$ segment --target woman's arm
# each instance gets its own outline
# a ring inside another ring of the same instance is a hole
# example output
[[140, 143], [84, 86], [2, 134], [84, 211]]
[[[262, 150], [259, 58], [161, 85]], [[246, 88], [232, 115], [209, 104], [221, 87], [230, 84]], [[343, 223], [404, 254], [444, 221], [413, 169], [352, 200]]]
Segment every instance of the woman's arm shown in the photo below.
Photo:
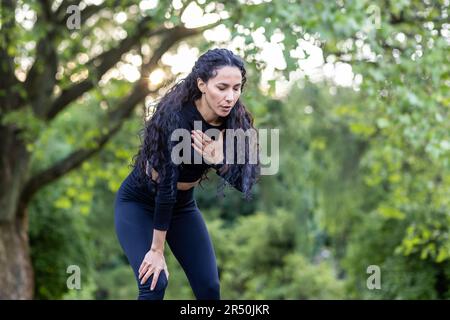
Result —
[[150, 250], [146, 254], [139, 268], [139, 277], [141, 285], [146, 283], [150, 276], [154, 274], [150, 290], [154, 289], [158, 280], [161, 271], [165, 270], [167, 279], [169, 278], [169, 274], [166, 262], [164, 256], [165, 240], [167, 231], [169, 227], [175, 202], [176, 202], [177, 184], [179, 173], [179, 168], [172, 163], [169, 150], [165, 150], [166, 160], [164, 167], [166, 173], [159, 180], [156, 187], [155, 208], [153, 226], [153, 236]]
[[165, 244], [165, 240], [167, 231], [157, 230], [158, 229], [153, 229], [153, 238], [151, 246], [151, 250], [154, 251], [161, 252], [159, 253], [164, 253]]
[[169, 227], [173, 211], [173, 208], [176, 202], [177, 190], [177, 183], [179, 175], [179, 167], [174, 165], [172, 162], [169, 149], [165, 153], [166, 157], [165, 168], [165, 174], [162, 178], [159, 171], [160, 181], [156, 186], [155, 208], [154, 217], [154, 229], [162, 231], [167, 231]]

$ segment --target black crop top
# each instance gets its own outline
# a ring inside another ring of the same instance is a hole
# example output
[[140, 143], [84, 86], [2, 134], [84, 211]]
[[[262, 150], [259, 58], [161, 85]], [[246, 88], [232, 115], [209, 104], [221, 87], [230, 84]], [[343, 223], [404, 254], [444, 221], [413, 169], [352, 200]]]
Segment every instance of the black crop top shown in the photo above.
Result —
[[[174, 205], [176, 201], [177, 186], [177, 182], [192, 182], [197, 181], [208, 168], [212, 168], [216, 170], [216, 174], [226, 179], [218, 170], [222, 168], [223, 164], [215, 164], [217, 165], [206, 164], [202, 158], [202, 164], [194, 164], [194, 149], [191, 145], [190, 149], [191, 155], [191, 163], [181, 163], [174, 168], [173, 164], [168, 162], [164, 164], [166, 174], [164, 178], [156, 184], [157, 191], [155, 200], [154, 229], [161, 230], [168, 230]], [[201, 121], [201, 128], [202, 132], [212, 128], [221, 130], [226, 128], [226, 118], [222, 119], [222, 124], [218, 126], [212, 125], [205, 121], [201, 114], [198, 110], [194, 102], [189, 102], [182, 106], [180, 113], [181, 122], [180, 126], [184, 129], [188, 130], [190, 138], [191, 130], [194, 130], [194, 120], [195, 121]], [[231, 185], [242, 193], [242, 188], [240, 184], [241, 179], [237, 178], [239, 182]], [[166, 159], [171, 159], [171, 150], [165, 148]], [[197, 122], [195, 129], [199, 129], [199, 122]], [[184, 153], [180, 152], [181, 157]]]

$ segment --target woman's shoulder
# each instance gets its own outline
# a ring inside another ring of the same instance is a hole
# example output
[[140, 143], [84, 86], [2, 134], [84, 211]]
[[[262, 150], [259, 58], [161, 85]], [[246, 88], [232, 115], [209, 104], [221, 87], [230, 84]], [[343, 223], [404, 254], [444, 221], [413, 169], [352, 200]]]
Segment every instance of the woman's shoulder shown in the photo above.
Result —
[[175, 129], [179, 127], [183, 127], [187, 124], [185, 112], [184, 114], [183, 109], [182, 107], [180, 108], [172, 108], [168, 113], [167, 111], [161, 114], [161, 118], [160, 118], [163, 124], [163, 129]]
[[166, 117], [165, 120], [166, 123], [170, 123], [171, 131], [178, 129], [185, 129], [189, 131], [193, 129], [194, 120], [201, 121], [193, 106], [192, 102], [188, 101], [188, 102], [183, 103], [176, 107], [172, 109], [170, 113], [166, 113], [164, 116]]
[[175, 136], [180, 136], [184, 135], [175, 131], [177, 130], [186, 130], [190, 133], [191, 128], [190, 127], [190, 121], [185, 115], [182, 109], [175, 109], [169, 113], [165, 113], [162, 127], [162, 131], [166, 139], [171, 139], [175, 133]]

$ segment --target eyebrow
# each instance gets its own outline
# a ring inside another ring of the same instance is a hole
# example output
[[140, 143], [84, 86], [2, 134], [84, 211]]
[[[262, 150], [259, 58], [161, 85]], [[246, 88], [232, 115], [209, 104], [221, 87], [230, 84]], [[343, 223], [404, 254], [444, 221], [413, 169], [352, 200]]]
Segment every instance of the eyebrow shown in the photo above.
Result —
[[[217, 84], [220, 85], [230, 86], [226, 83], [221, 82], [219, 83]], [[235, 84], [234, 86], [241, 85], [241, 83], [237, 83], [239, 84]]]

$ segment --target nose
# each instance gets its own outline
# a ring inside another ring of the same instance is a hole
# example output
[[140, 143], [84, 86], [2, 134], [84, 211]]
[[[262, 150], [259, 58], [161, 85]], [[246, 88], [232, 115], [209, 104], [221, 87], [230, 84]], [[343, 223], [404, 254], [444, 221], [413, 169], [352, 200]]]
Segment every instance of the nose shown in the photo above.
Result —
[[230, 103], [234, 100], [234, 96], [232, 91], [231, 93], [229, 92], [228, 92], [225, 99], [227, 99], [225, 100]]

